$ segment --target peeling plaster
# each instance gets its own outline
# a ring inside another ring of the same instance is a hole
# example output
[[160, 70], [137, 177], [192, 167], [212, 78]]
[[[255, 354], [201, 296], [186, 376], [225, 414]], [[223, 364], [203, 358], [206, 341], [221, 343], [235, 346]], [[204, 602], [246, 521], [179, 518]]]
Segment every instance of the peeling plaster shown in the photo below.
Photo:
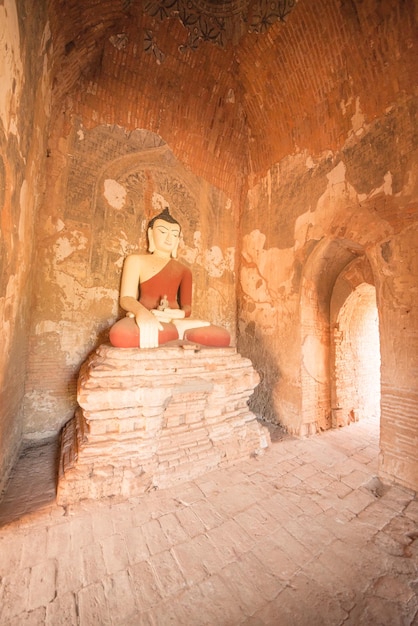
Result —
[[346, 167], [343, 161], [340, 161], [326, 176], [329, 182], [329, 185], [335, 185], [345, 183], [346, 175]]
[[104, 190], [103, 194], [109, 205], [113, 208], [119, 210], [123, 209], [125, 205], [127, 193], [126, 189], [119, 183], [115, 180], [111, 179], [106, 179], [104, 182]]
[[[210, 321], [215, 324], [220, 323], [232, 332], [234, 331], [232, 326], [227, 326], [228, 323], [225, 319], [224, 313], [225, 301], [225, 294], [215, 286], [216, 287], [208, 287], [205, 291], [205, 296], [207, 309], [210, 313]], [[208, 319], [207, 315], [202, 318]], [[197, 291], [200, 297], [201, 292]]]
[[[327, 174], [328, 184], [326, 190], [319, 198], [316, 206], [313, 211], [309, 211], [299, 217], [296, 225], [303, 228], [301, 232], [295, 232], [295, 237], [298, 241], [302, 241], [308, 237], [308, 229], [309, 231], [309, 239], [321, 239], [338, 211], [338, 207], [343, 206], [358, 206], [359, 200], [357, 192], [351, 184], [346, 181], [346, 166], [341, 160], [334, 169]], [[347, 220], [347, 213], [345, 212], [343, 219]]]
[[258, 265], [259, 257], [264, 246], [266, 240], [266, 236], [257, 229], [252, 231], [249, 235], [245, 235], [243, 239], [243, 243], [242, 254], [245, 260], [250, 263], [252, 262]]
[[45, 25], [44, 30], [42, 35], [41, 46], [41, 51], [44, 55], [46, 53], [48, 44], [51, 40], [51, 31], [49, 22], [48, 21]]
[[205, 251], [204, 258], [204, 266], [209, 276], [214, 277], [221, 277], [225, 270], [225, 261], [221, 249], [217, 246], [212, 246], [210, 249]]
[[117, 289], [107, 289], [102, 287], [86, 288], [81, 285], [76, 279], [64, 272], [56, 271], [54, 282], [65, 296], [62, 305], [62, 310], [64, 315], [66, 310], [70, 311], [72, 315], [81, 313], [87, 315], [94, 312], [95, 308], [103, 308], [102, 299], [108, 299], [112, 302], [111, 311], [112, 316], [117, 315], [117, 306], [119, 293]]
[[194, 242], [195, 246], [191, 247], [184, 245], [180, 244], [179, 251], [179, 257], [183, 260], [190, 265], [196, 264], [198, 258], [201, 254], [201, 250], [200, 239], [199, 240], [200, 233], [195, 233], [194, 238]]
[[68, 237], [61, 237], [57, 239], [54, 247], [55, 249], [55, 259], [56, 263], [60, 263], [68, 257], [74, 252], [81, 249], [85, 249], [87, 240], [84, 237], [84, 245], [74, 246], [71, 241]]
[[46, 55], [44, 57], [41, 87], [42, 96], [41, 99], [44, 105], [44, 112], [47, 119], [50, 115], [51, 107], [51, 100], [48, 96], [50, 88], [49, 80], [50, 76], [48, 69], [48, 59]]
[[55, 262], [59, 263], [67, 258], [76, 251], [84, 250], [87, 248], [88, 240], [80, 231], [71, 231], [71, 239], [67, 236], [62, 236], [57, 239], [54, 247], [55, 251]]
[[154, 192], [153, 191], [151, 203], [152, 201], [152, 206], [155, 212], [158, 213], [162, 212], [166, 207], [170, 208], [170, 206], [168, 202], [162, 195], [156, 192]]
[[317, 239], [321, 237], [324, 230], [328, 229], [331, 218], [336, 212], [336, 208], [343, 202], [346, 207], [349, 204], [358, 205], [358, 195], [355, 189], [346, 179], [346, 164], [341, 160], [326, 176], [328, 180], [328, 184], [326, 190], [318, 200], [317, 205], [314, 211], [314, 225], [320, 229], [321, 235], [312, 234], [311, 238]]
[[[359, 194], [354, 187], [346, 180], [346, 164], [341, 160], [326, 176], [328, 181], [327, 188], [317, 202], [316, 207], [304, 213], [297, 218], [294, 233], [295, 243], [294, 250], [300, 249], [309, 240], [320, 240], [328, 230], [333, 220], [335, 224], [340, 208], [344, 208], [344, 213], [340, 215], [339, 224], [346, 232], [348, 223], [353, 236], [367, 239], [370, 232], [370, 215], [366, 212], [359, 211], [359, 204], [379, 194], [392, 195], [392, 175], [390, 171], [385, 174], [383, 184], [378, 188], [372, 190], [366, 194]], [[375, 237], [379, 231], [382, 238], [387, 236], [387, 224], [377, 221], [373, 223], [376, 230]], [[352, 207], [353, 212], [347, 211], [347, 207]], [[365, 223], [369, 226], [364, 228]]]
[[362, 112], [360, 106], [360, 99], [358, 96], [356, 99], [356, 107], [355, 114], [351, 118], [352, 127], [353, 131], [356, 135], [361, 135], [364, 131], [364, 127], [365, 117]]
[[43, 70], [41, 80], [41, 99], [44, 105], [44, 112], [46, 117], [48, 118], [50, 114], [51, 108], [51, 100], [48, 96], [50, 91], [50, 75], [48, 66], [49, 62], [47, 54], [47, 49], [52, 37], [49, 22], [47, 22], [44, 29], [42, 36], [41, 45], [41, 52], [44, 56], [43, 65]]
[[315, 168], [315, 164], [313, 159], [311, 155], [309, 155], [306, 160], [306, 165], [307, 169], [311, 170]]
[[[246, 262], [255, 264], [260, 278], [264, 279], [269, 296], [269, 300], [278, 296], [280, 290], [289, 295], [292, 289], [294, 254], [293, 248], [285, 249], [274, 248], [264, 249], [264, 245], [267, 237], [257, 229], [253, 231], [248, 235], [244, 236], [242, 253]], [[244, 291], [249, 288], [248, 284], [243, 286]], [[245, 280], [245, 275], [242, 274], [240, 279]]]
[[121, 252], [121, 256], [113, 263], [117, 268], [122, 269], [126, 256], [131, 253], [131, 250], [126, 233], [123, 231], [121, 231], [121, 237], [117, 239]]
[[118, 303], [118, 289], [92, 288], [88, 289], [81, 287], [79, 283], [68, 275], [61, 272], [56, 272], [56, 281], [65, 295], [63, 306], [64, 316], [67, 304], [71, 304], [70, 319], [52, 320], [45, 320], [37, 324], [35, 328], [35, 334], [39, 337], [44, 334], [56, 334], [60, 349], [65, 357], [66, 365], [73, 367], [79, 365], [85, 357], [87, 352], [94, 344], [97, 339], [98, 329], [90, 324], [78, 323], [77, 319], [89, 318], [96, 319], [95, 312], [104, 307], [111, 310], [108, 320], [102, 320], [101, 324], [109, 328], [117, 315]]
[[295, 224], [295, 229], [294, 234], [295, 244], [294, 249], [296, 251], [302, 248], [306, 244], [309, 239], [310, 230], [314, 223], [315, 218], [314, 215], [314, 211], [309, 211], [297, 217]]
[[[10, 345], [12, 337], [11, 326], [11, 322], [16, 319], [19, 303], [19, 298], [17, 297], [20, 292], [20, 285], [21, 281], [20, 276], [10, 275], [7, 284], [5, 297], [0, 297], [0, 318], [2, 321], [2, 340], [0, 343], [0, 362], [6, 363], [10, 352]], [[0, 375], [0, 386], [2, 386], [6, 371], [2, 367]]]
[[25, 241], [25, 228], [26, 222], [25, 218], [27, 214], [30, 220], [30, 209], [28, 197], [28, 185], [26, 179], [25, 179], [22, 184], [20, 191], [20, 206], [22, 210], [20, 212], [19, 219], [18, 234], [20, 243]]
[[235, 247], [228, 247], [224, 254], [219, 246], [213, 246], [202, 251], [201, 231], [195, 231], [193, 238], [194, 247], [187, 246], [183, 244], [179, 251], [179, 256], [186, 262], [191, 265], [198, 265], [204, 268], [210, 277], [217, 278], [221, 278], [226, 271], [233, 272], [235, 267]]
[[261, 274], [267, 281], [269, 290], [273, 291], [276, 296], [281, 287], [286, 293], [290, 293], [292, 289], [293, 268], [294, 256], [293, 249], [286, 249], [270, 248], [261, 252], [259, 268]]
[[55, 233], [60, 232], [65, 229], [65, 223], [61, 219], [50, 216], [49, 215], [44, 224], [43, 229], [46, 234], [50, 236], [54, 235]]
[[0, 118], [6, 131], [17, 135], [16, 117], [16, 110], [18, 105], [23, 84], [23, 68], [22, 61], [20, 57], [20, 41], [18, 20], [15, 2], [12, 0], [4, 0], [4, 4], [0, 6], [0, 74], [1, 78], [0, 87]]
[[359, 194], [360, 201], [364, 201], [365, 199], [373, 197], [382, 193], [387, 196], [392, 196], [393, 194], [392, 186], [393, 178], [391, 172], [387, 172], [383, 178], [383, 184], [379, 187], [373, 190], [368, 194]]
[[398, 197], [403, 195], [408, 196], [413, 196], [415, 192], [415, 189], [418, 189], [418, 168], [414, 169], [407, 170], [406, 181], [403, 190], [399, 192]]
[[235, 269], [235, 265], [236, 251], [235, 247], [228, 247], [225, 252], [225, 258], [224, 260], [226, 269], [233, 273]]
[[59, 332], [59, 322], [57, 322], [50, 320], [43, 320], [43, 321], [35, 325], [35, 335], [39, 335], [47, 333]]
[[343, 115], [347, 115], [347, 111], [349, 106], [352, 104], [353, 98], [351, 97], [347, 99], [349, 100], [341, 100], [340, 105], [341, 110]]
[[[257, 295], [261, 298], [258, 301], [252, 300], [251, 305], [247, 308], [245, 325], [242, 325], [242, 319], [239, 323], [241, 332], [244, 332], [249, 323], [253, 322], [257, 328], [262, 329], [264, 336], [273, 336], [277, 337], [277, 332], [279, 320], [277, 308], [268, 299], [268, 295], [266, 300], [262, 300], [263, 297], [267, 297], [262, 292], [262, 287]], [[248, 283], [244, 278], [244, 283], [246, 282], [248, 288]], [[253, 296], [249, 295], [250, 299]]]
[[268, 303], [264, 303], [256, 309], [254, 316], [254, 320], [257, 326], [263, 329], [263, 334], [267, 336], [277, 335], [277, 328], [278, 322], [277, 315], [277, 311], [275, 307]]
[[241, 286], [244, 293], [255, 303], [270, 303], [271, 298], [267, 288], [266, 282], [260, 275], [258, 268], [254, 267], [247, 267], [243, 266], [241, 270]]

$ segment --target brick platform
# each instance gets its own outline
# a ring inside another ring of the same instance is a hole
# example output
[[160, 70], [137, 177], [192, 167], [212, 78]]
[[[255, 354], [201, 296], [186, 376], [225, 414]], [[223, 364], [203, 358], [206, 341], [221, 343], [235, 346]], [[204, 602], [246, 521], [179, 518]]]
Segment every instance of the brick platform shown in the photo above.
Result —
[[150, 350], [122, 349], [103, 344], [85, 363], [79, 376], [78, 391], [79, 411], [63, 429], [57, 499], [59, 504], [73, 503], [83, 499], [95, 499], [110, 496], [130, 497], [157, 488], [169, 487], [179, 482], [193, 479], [211, 470], [227, 466], [263, 452], [270, 442], [268, 429], [260, 424], [246, 403], [260, 380], [251, 362], [238, 354], [234, 348], [199, 348], [189, 345], [177, 345]]

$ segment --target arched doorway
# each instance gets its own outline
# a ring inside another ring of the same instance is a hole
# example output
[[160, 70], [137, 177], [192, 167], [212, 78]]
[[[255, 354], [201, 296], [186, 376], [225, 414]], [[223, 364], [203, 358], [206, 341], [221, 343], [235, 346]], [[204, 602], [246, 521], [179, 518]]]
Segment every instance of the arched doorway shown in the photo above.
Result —
[[[348, 240], [324, 239], [320, 241], [312, 252], [304, 268], [301, 298], [301, 387], [302, 391], [301, 406], [301, 423], [297, 435], [303, 436], [341, 425], [339, 413], [346, 408], [349, 416], [345, 424], [369, 413], [378, 418], [380, 414], [380, 363], [379, 332], [377, 320], [376, 293], [372, 269], [362, 246]], [[345, 337], [351, 337], [350, 350], [338, 334], [344, 326]], [[351, 405], [341, 404], [344, 395], [351, 398]], [[371, 348], [375, 356], [368, 360], [368, 354]], [[361, 398], [356, 397], [356, 391], [361, 388]], [[350, 386], [345, 387], [349, 378]]]
[[364, 418], [374, 419], [378, 425], [380, 418], [380, 347], [378, 317], [376, 302], [376, 291], [374, 285], [364, 282], [354, 288], [342, 305], [335, 313], [336, 317], [331, 335], [331, 353], [333, 361], [331, 365], [332, 413], [332, 427], [341, 427]]

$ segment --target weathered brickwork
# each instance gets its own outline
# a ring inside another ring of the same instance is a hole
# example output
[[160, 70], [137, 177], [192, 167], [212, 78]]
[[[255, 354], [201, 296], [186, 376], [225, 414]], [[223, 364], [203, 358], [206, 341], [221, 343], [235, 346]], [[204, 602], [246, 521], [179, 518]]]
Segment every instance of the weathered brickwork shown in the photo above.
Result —
[[42, 2], [33, 6], [27, 2], [20, 2], [20, 12], [12, 1], [0, 5], [0, 65], [1, 69], [0, 90], [0, 330], [0, 494], [21, 444], [23, 432], [23, 419], [22, 403], [24, 392], [30, 318], [32, 288], [36, 279], [34, 226], [43, 188], [47, 137], [46, 131], [51, 95], [48, 46], [49, 35], [46, 28], [46, 8]]
[[[141, 2], [102, 0], [39, 0], [8, 0], [1, 5], [0, 165], [0, 325], [3, 334], [0, 346], [0, 473], [5, 476], [24, 435], [35, 438], [53, 435], [74, 413], [77, 372], [90, 351], [105, 340], [108, 327], [118, 315], [118, 284], [123, 257], [134, 249], [145, 249], [144, 224], [161, 199], [178, 208], [184, 229], [181, 259], [192, 268], [195, 280], [196, 314], [227, 326], [260, 374], [261, 381], [251, 401], [253, 412], [272, 422], [281, 421], [293, 434], [307, 435], [332, 426], [335, 382], [330, 374], [334, 348], [330, 310], [336, 282], [357, 258], [368, 258], [372, 276], [366, 282], [376, 290], [381, 360], [381, 472], [417, 488], [417, 282], [418, 160], [416, 78], [418, 29], [415, 3], [393, 0], [334, 3], [299, 1], [283, 23], [276, 19], [264, 32], [244, 32], [241, 22], [235, 36], [218, 46], [203, 34], [195, 49], [186, 46], [188, 31], [178, 18], [144, 11]], [[244, 19], [238, 6], [235, 19]]]
[[[252, 401], [254, 411], [285, 424], [289, 431], [304, 435], [330, 427], [334, 416], [335, 382], [330, 379], [334, 355], [330, 353], [334, 320], [330, 320], [330, 308], [354, 259], [366, 257], [372, 267], [365, 272], [364, 282], [375, 286], [380, 338], [381, 372], [382, 468], [386, 467], [386, 476], [402, 475], [407, 486], [417, 485], [416, 418], [418, 412], [412, 378], [418, 371], [416, 343], [417, 311], [417, 208], [414, 185], [418, 169], [416, 135], [412, 132], [416, 126], [415, 103], [411, 100], [390, 112], [384, 120], [370, 126], [359, 139], [351, 138], [341, 153], [326, 154], [316, 162], [306, 153], [288, 159], [274, 167], [265, 179], [251, 191], [242, 221], [243, 236], [240, 282], [239, 347], [263, 372], [266, 387], [259, 386]], [[377, 410], [366, 403], [367, 396], [377, 394], [372, 375], [364, 366], [362, 376], [370, 376], [367, 388], [355, 395], [355, 404], [347, 412], [354, 415]], [[358, 358], [350, 378], [349, 363], [344, 362], [345, 398], [355, 389], [355, 369], [361, 365]], [[360, 279], [357, 275], [353, 289], [340, 293], [337, 311], [343, 308]], [[369, 189], [365, 187], [367, 164], [371, 163]], [[394, 127], [411, 130], [405, 134], [394, 132]], [[311, 193], [307, 194], [306, 178], [311, 186]], [[336, 334], [334, 341], [342, 340]]]
[[102, 345], [83, 366], [80, 374], [77, 397], [80, 406], [75, 417], [67, 423], [63, 431], [57, 499], [60, 504], [67, 505], [83, 499], [98, 499], [111, 496], [125, 498], [190, 480], [217, 468], [226, 467], [253, 456], [261, 455], [269, 445], [270, 437], [267, 427], [260, 424], [248, 409], [248, 399], [259, 379], [250, 361], [241, 357], [234, 348], [204, 348], [197, 350], [190, 346], [163, 347], [157, 350], [118, 349], [108, 345]]

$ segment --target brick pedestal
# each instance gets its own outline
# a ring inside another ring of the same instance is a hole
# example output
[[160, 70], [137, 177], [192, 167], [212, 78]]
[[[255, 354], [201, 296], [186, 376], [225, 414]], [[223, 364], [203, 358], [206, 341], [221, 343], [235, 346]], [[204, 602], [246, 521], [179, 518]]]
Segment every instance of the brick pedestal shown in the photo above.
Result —
[[249, 360], [240, 356], [234, 348], [203, 348], [196, 350], [191, 346], [171, 346], [150, 350], [122, 349], [102, 344], [83, 366], [79, 377], [78, 390], [79, 410], [63, 430], [57, 499], [63, 505], [85, 499], [96, 499], [101, 497], [138, 495], [151, 489], [168, 487], [178, 482], [189, 480], [216, 468], [223, 467], [262, 452], [269, 444], [269, 430], [260, 424], [249, 410], [247, 402], [260, 379]]

